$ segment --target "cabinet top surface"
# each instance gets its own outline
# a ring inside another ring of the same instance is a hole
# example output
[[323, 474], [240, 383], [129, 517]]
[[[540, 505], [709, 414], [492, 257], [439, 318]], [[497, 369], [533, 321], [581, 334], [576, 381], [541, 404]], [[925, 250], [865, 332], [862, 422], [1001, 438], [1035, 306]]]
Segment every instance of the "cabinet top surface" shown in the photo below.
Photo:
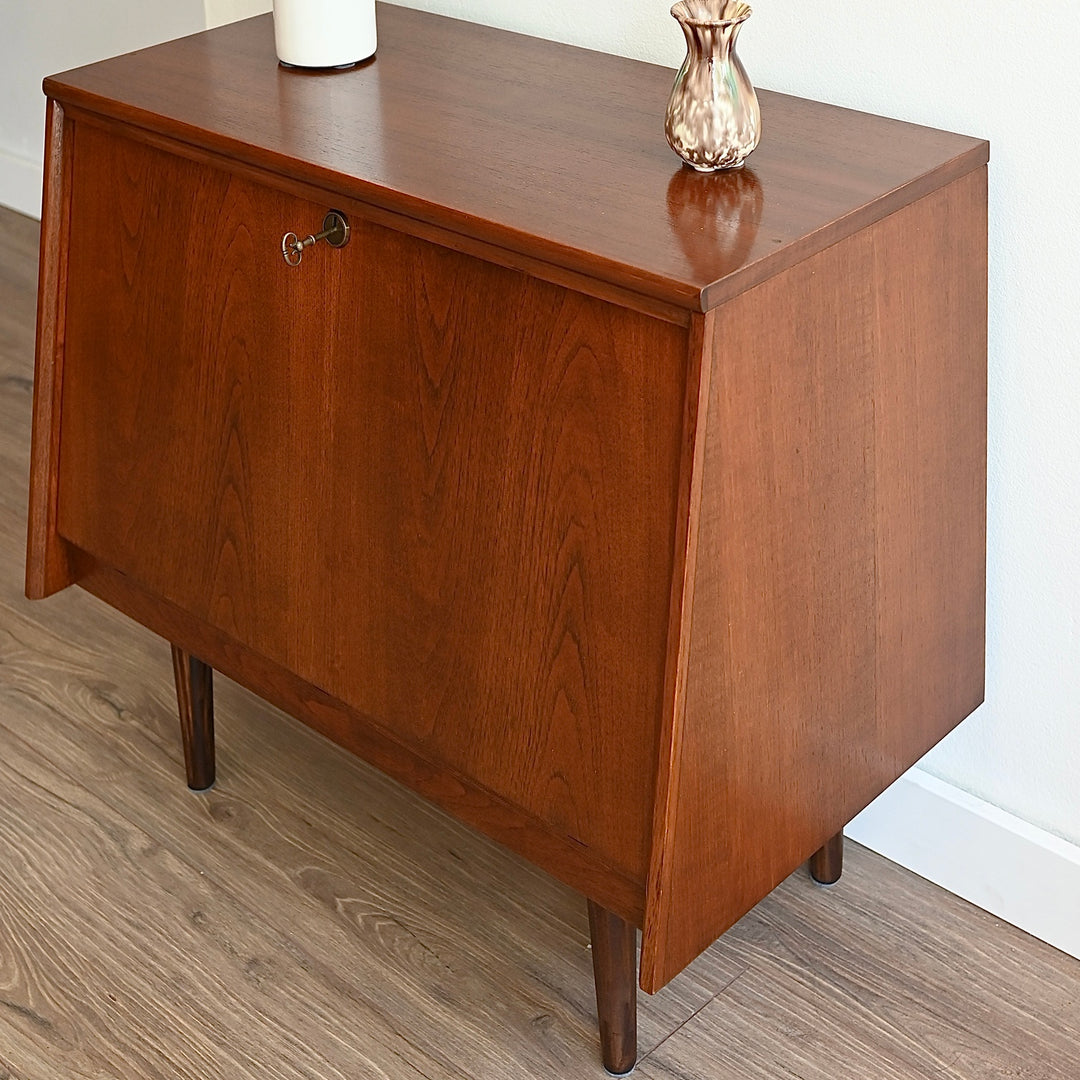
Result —
[[384, 4], [378, 10], [379, 48], [374, 60], [346, 72], [287, 70], [276, 63], [271, 15], [261, 16], [48, 78], [45, 92], [61, 101], [211, 150], [266, 170], [295, 177], [422, 221], [685, 308], [706, 309], [986, 162], [989, 146], [983, 141], [778, 94], [761, 92], [763, 140], [742, 170], [705, 176], [682, 166], [665, 142], [662, 121], [674, 73], [668, 69]]

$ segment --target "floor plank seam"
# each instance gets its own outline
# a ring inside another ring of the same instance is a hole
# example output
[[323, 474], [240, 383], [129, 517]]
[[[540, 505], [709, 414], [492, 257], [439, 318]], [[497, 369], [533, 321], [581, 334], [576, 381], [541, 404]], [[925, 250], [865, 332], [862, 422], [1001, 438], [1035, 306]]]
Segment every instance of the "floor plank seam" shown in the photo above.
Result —
[[643, 1053], [639, 1054], [638, 1064], [639, 1066], [681, 1031], [719, 998], [723, 995], [749, 971], [749, 965], [745, 965], [736, 975], [719, 990], [704, 1002], [657, 1043]]

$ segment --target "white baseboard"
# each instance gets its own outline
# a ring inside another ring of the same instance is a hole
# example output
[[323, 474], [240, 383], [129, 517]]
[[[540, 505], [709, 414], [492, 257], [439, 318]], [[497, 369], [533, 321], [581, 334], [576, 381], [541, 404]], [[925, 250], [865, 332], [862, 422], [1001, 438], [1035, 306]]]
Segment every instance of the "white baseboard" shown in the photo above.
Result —
[[1061, 950], [1080, 959], [1080, 848], [916, 768], [907, 773], [850, 823], [845, 833], [852, 839]]
[[0, 204], [40, 220], [43, 167], [41, 162], [17, 156], [0, 148]]

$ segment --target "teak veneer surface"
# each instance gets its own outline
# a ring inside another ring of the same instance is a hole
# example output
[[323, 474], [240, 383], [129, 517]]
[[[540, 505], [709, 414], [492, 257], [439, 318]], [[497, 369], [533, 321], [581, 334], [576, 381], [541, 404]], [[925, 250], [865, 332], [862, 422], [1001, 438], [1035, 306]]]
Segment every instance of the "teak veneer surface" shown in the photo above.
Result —
[[297, 269], [279, 257], [281, 222], [320, 218], [320, 207], [89, 127], [76, 135], [71, 276], [81, 284], [69, 299], [59, 528], [65, 538], [148, 589], [365, 714], [400, 739], [531, 813], [638, 882], [645, 882], [668, 610], [675, 490], [681, 432], [683, 334], [677, 326], [352, 218], [353, 238], [341, 252], [313, 251]]
[[663, 115], [673, 73], [665, 68], [384, 4], [378, 7], [379, 49], [374, 60], [351, 71], [319, 74], [281, 68], [275, 59], [271, 16], [266, 15], [49, 78], [44, 85], [49, 96], [291, 178], [300, 178], [387, 209], [683, 307], [705, 309], [988, 160], [986, 142], [783, 95], [762, 92], [763, 139], [744, 171], [704, 178], [683, 167], [664, 142]]

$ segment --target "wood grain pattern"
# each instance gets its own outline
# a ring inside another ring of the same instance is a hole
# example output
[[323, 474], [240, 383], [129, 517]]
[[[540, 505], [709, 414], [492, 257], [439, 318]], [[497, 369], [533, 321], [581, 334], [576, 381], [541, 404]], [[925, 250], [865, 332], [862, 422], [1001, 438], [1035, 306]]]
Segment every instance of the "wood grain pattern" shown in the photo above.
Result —
[[599, 858], [597, 852], [567, 838], [548, 824], [445, 765], [433, 765], [368, 717], [358, 713], [284, 669], [171, 604], [145, 591], [129, 578], [91, 562], [79, 582], [85, 589], [146, 627], [186, 649], [208, 658], [213, 668], [255, 691], [272, 703], [491, 838], [499, 841], [587, 896], [591, 896], [636, 925], [642, 921], [644, 900], [641, 884]]
[[[685, 337], [680, 329], [353, 219], [353, 239], [343, 251], [313, 250], [295, 271], [277, 253], [284, 224], [303, 231], [324, 209], [87, 128], [80, 129], [71, 274], [83, 284], [71, 303], [62, 471], [62, 534], [101, 561], [364, 714], [429, 762], [445, 765], [549, 826], [634, 881], [644, 882], [653, 786], [684, 375]], [[108, 198], [123, 202], [122, 228], [116, 230]]]
[[[987, 368], [987, 173], [981, 169], [925, 203], [925, 212], [916, 227], [899, 215], [882, 223], [875, 239], [874, 262], [877, 275], [888, 265], [889, 288], [878, 292], [875, 351], [882, 358], [875, 369], [876, 435], [875, 565], [877, 569], [876, 724], [877, 768], [887, 775], [904, 770], [942, 737], [934, 717], [962, 717], [974, 710], [984, 697]], [[932, 264], [916, 269], [915, 260], [894, 258], [908, 244], [932, 253]], [[909, 350], [896, 327], [918, 334], [919, 348]], [[933, 290], [919, 287], [929, 273], [936, 286]]]
[[276, 63], [269, 15], [46, 79], [46, 92], [59, 99], [283, 175], [307, 181], [457, 234], [580, 272], [638, 294], [694, 309], [708, 308], [987, 161], [987, 143], [767, 92], [761, 94], [764, 137], [748, 166], [758, 189], [736, 176], [708, 177], [705, 187], [724, 190], [720, 202], [747, 200], [757, 227], [752, 242], [704, 248], [701, 216], [684, 201], [670, 213], [667, 189], [686, 172], [664, 142], [661, 120], [674, 73], [667, 69], [386, 5], [379, 5], [379, 51], [373, 63], [332, 75], [285, 70]]
[[32, 465], [30, 483], [27, 558], [25, 573], [26, 592], [29, 597], [42, 598], [70, 585], [74, 579], [67, 547], [57, 530], [58, 495], [59, 419], [63, 372], [70, 199], [71, 127], [65, 120], [63, 107], [51, 99], [47, 105], [42, 216], [43, 240], [40, 251], [37, 321], [36, 386]]
[[[319, 1032], [340, 993], [281, 935], [266, 931], [258, 915], [111, 809], [7, 730], [0, 770], [0, 791], [19, 794], [22, 820], [6, 811], [0, 819], [0, 841], [5, 857], [2, 1024], [5, 1036], [0, 1052], [22, 1064], [52, 1057], [61, 1076], [127, 1075], [152, 1078], [235, 1075], [261, 1061], [274, 1077], [308, 1076]], [[395, 1071], [414, 1078], [435, 1074], [434, 1063], [389, 1026], [372, 1006], [355, 999], [353, 1022], [338, 1034], [339, 1048], [322, 1062], [318, 1076], [339, 1078]], [[81, 1011], [69, 1007], [73, 989], [88, 985], [97, 993], [84, 996]], [[194, 956], [203, 957], [197, 989], [187, 973]], [[276, 1045], [276, 1060], [265, 1060], [261, 1041], [267, 1037]], [[162, 1032], [175, 1041], [163, 1048]]]
[[681, 768], [694, 597], [699, 547], [701, 503], [712, 374], [716, 319], [712, 312], [694, 316], [688, 342], [688, 374], [685, 394], [674, 553], [665, 662], [663, 708], [656, 779], [649, 871], [646, 882], [646, 905], [654, 932], [644, 936], [641, 959], [642, 988], [646, 988], [646, 964], [651, 964], [661, 942], [654, 928], [666, 925], [671, 916], [671, 836], [677, 825], [678, 797]]
[[[660, 872], [651, 879], [642, 956], [642, 987], [652, 991], [794, 869], [771, 864], [790, 858], [789, 844], [801, 849], [822, 796], [813, 787], [839, 784], [844, 763], [839, 745], [832, 745], [833, 718], [873, 716], [872, 377], [867, 313], [870, 309], [869, 243], [861, 233], [714, 312], [712, 382], [705, 422], [697, 542], [691, 621], [684, 623], [687, 675], [684, 714], [673, 718], [678, 735], [669, 793], [671, 824], [655, 857]], [[723, 880], [724, 886], [703, 896], [701, 880]], [[826, 837], [822, 835], [801, 852], [801, 863]]]
[[[33, 358], [36, 223], [0, 209], [0, 863], [0, 1071], [15, 1080], [136, 1076], [157, 1080], [308, 1080], [376, 1075], [385, 1080], [598, 1077], [586, 916], [578, 896], [228, 681], [218, 682], [222, 779], [208, 796], [191, 796], [175, 778], [182, 767], [167, 644], [78, 589], [32, 605], [21, 596]], [[1080, 1029], [1076, 1002], [1077, 962], [852, 844], [842, 885], [825, 895], [797, 872], [663, 991], [640, 1001], [641, 1062], [637, 1074], [649, 1080], [774, 1080], [778, 1076], [856, 1080], [1073, 1080]]]
[[[142, 128], [135, 128], [116, 120], [73, 105], [66, 108], [65, 115], [82, 126], [89, 126], [126, 138], [136, 136], [139, 142], [177, 156], [266, 185], [322, 206], [354, 207], [352, 211], [370, 221], [508, 269], [522, 271], [536, 278], [685, 327], [689, 325], [692, 312], [685, 308], [590, 275], [581, 269], [553, 264], [529, 253], [500, 246], [375, 204], [350, 197], [328, 186], [319, 186], [296, 175], [270, 172], [203, 147], [179, 141]], [[724, 192], [718, 192], [707, 200], [714, 205], [718, 196], [724, 202]], [[756, 223], [747, 221], [746, 231], [756, 232]]]
[[[666, 851], [654, 851], [643, 943], [642, 986], [653, 991], [801, 863], [980, 702], [983, 673], [985, 396], [985, 177], [973, 173], [718, 309], [700, 506], [697, 571], [695, 575], [684, 717], [674, 716], [675, 762], [657, 799], [675, 800]], [[725, 883], [721, 889], [701, 890], [706, 879]]]

